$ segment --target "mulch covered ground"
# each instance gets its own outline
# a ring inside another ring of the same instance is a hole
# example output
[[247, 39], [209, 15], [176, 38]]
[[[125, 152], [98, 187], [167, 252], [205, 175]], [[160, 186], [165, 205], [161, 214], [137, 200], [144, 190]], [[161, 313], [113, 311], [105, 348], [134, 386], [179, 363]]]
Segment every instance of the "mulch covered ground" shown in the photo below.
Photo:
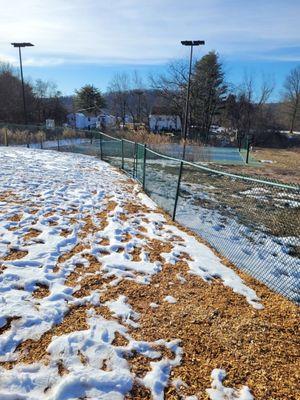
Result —
[[[78, 236], [80, 240], [72, 250], [62, 253], [53, 272], [58, 273], [65, 263], [78, 255], [85, 257], [88, 267], [79, 263], [67, 277], [65, 285], [73, 289], [73, 298], [80, 299], [98, 290], [102, 291], [100, 305], [92, 306], [96, 313], [110, 320], [122, 322], [121, 318], [114, 315], [105, 302], [115, 300], [121, 295], [125, 295], [132, 309], [140, 314], [137, 326], [128, 325], [127, 330], [134, 340], [153, 342], [162, 338], [166, 340], [180, 339], [183, 352], [182, 363], [172, 369], [169, 383], [165, 390], [165, 399], [184, 399], [186, 395], [199, 399], [209, 399], [206, 389], [211, 387], [211, 373], [214, 368], [226, 369], [227, 376], [223, 385], [238, 389], [244, 385], [248, 386], [255, 399], [295, 400], [300, 398], [299, 384], [300, 378], [299, 307], [240, 271], [220, 256], [223, 263], [236, 271], [248, 286], [255, 290], [264, 308], [254, 309], [242, 295], [235, 293], [218, 278], [208, 281], [191, 274], [188, 265], [190, 255], [182, 253], [175, 264], [168, 263], [163, 255], [172, 251], [174, 244], [181, 241], [180, 235], [169, 241], [151, 238], [144, 226], [137, 225], [137, 217], [147, 225], [147, 213], [151, 212], [143, 202], [124, 201], [123, 213], [119, 213], [120, 220], [136, 226], [136, 233], [123, 233], [121, 241], [124, 245], [135, 239], [143, 239], [143, 245], [135, 247], [131, 252], [132, 260], [138, 263], [146, 252], [149, 262], [162, 262], [162, 269], [151, 277], [151, 284], [141, 284], [134, 280], [121, 279], [118, 284], [110, 285], [113, 279], [104, 274], [102, 262], [90, 253], [89, 237], [103, 231], [114, 217], [118, 201], [107, 196], [103, 209], [97, 216], [99, 224], [95, 223], [94, 216], [86, 214]], [[87, 329], [87, 316], [91, 305], [79, 304], [70, 307], [62, 322], [45, 333], [37, 340], [29, 339], [19, 344], [16, 350], [18, 357], [15, 361], [3, 361], [0, 365], [8, 370], [21, 363], [30, 364], [36, 362], [49, 363], [48, 347], [54, 337]], [[143, 378], [151, 368], [151, 359], [134, 352], [128, 357], [129, 366], [136, 377]], [[151, 399], [151, 391], [137, 382], [125, 399]], [[125, 250], [117, 246], [112, 250], [109, 237], [102, 237], [103, 254], [119, 254]], [[155, 212], [164, 216], [166, 222], [157, 229], [164, 233], [171, 226], [176, 225], [180, 230], [197, 236], [174, 223], [158, 208]], [[37, 300], [49, 296], [49, 287], [40, 284], [32, 294]], [[2, 261], [7, 261], [24, 257], [28, 253], [13, 249]], [[124, 192], [130, 193], [134, 185], [132, 181], [122, 178], [119, 183]], [[115, 335], [114, 346], [123, 346], [127, 344], [125, 336]], [[0, 335], [9, 330], [14, 321], [8, 318], [6, 325], [0, 329]], [[58, 367], [61, 376], [67, 376], [70, 371], [61, 363]], [[38, 236], [34, 229], [27, 232], [26, 241]], [[165, 348], [160, 348], [162, 354], [172, 359], [172, 352]], [[176, 303], [165, 301], [166, 296], [174, 296]], [[0, 265], [0, 274], [8, 267]], [[67, 236], [69, 232], [65, 229], [60, 235]], [[82, 353], [81, 357], [83, 365], [87, 361]], [[175, 385], [177, 377], [183, 381]], [[109, 368], [104, 362], [102, 369]], [[16, 223], [22, 219], [15, 217]], [[6, 194], [1, 200], [8, 199]], [[17, 198], [17, 194], [8, 194]]]

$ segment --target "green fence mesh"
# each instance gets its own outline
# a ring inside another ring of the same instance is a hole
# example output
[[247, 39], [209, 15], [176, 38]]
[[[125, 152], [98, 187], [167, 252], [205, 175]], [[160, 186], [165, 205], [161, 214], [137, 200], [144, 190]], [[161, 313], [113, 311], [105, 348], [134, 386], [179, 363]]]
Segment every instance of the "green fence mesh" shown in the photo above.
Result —
[[135, 156], [136, 146], [135, 142], [130, 141], [123, 139], [123, 162], [122, 169], [129, 175], [133, 177], [135, 176]]
[[275, 290], [298, 302], [300, 301], [299, 292], [300, 284], [300, 193], [299, 188], [271, 183], [237, 176], [225, 175], [189, 164], [184, 164], [182, 174], [176, 219], [198, 233], [223, 255], [236, 265]]
[[122, 166], [122, 142], [120, 139], [116, 139], [111, 137], [107, 135], [100, 135], [102, 136], [101, 140], [102, 159], [117, 167], [121, 168]]
[[143, 180], [144, 162], [145, 146], [138, 143], [137, 142], [136, 149], [136, 178], [139, 182], [143, 184]]
[[145, 192], [161, 207], [166, 211], [171, 214], [173, 213], [174, 205], [176, 197], [177, 184], [180, 165], [180, 161], [171, 159], [151, 150], [147, 149], [146, 150], [145, 184], [144, 185]]

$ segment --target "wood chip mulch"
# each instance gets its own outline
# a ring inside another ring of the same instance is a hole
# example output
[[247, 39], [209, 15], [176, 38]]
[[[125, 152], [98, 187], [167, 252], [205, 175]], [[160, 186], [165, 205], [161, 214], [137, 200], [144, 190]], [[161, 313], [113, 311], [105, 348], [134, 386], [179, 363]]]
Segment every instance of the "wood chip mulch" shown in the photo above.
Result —
[[[128, 303], [140, 314], [139, 327], [135, 329], [128, 327], [131, 336], [137, 340], [155, 341], [162, 338], [166, 340], [180, 339], [184, 353], [181, 365], [171, 371], [171, 379], [181, 378], [188, 387], [182, 387], [179, 394], [171, 382], [165, 391], [165, 399], [183, 399], [182, 396], [197, 395], [199, 399], [208, 399], [205, 389], [211, 386], [211, 373], [214, 368], [223, 368], [228, 373], [223, 385], [238, 388], [246, 384], [250, 389], [255, 399], [282, 400], [293, 400], [300, 399], [299, 383], [300, 379], [300, 353], [299, 310], [298, 306], [272, 291], [254, 279], [239, 271], [226, 260], [221, 260], [235, 270], [262, 300], [264, 310], [257, 310], [247, 303], [244, 297], [236, 294], [217, 279], [209, 284], [200, 278], [189, 274], [187, 261], [190, 255], [186, 254], [175, 265], [163, 264], [162, 271], [153, 276], [150, 285], [141, 285], [131, 280], [123, 280], [116, 286], [106, 285], [111, 281], [100, 276], [101, 264], [95, 259], [89, 258], [89, 268], [79, 264], [67, 280], [67, 285], [77, 287], [79, 277], [81, 288], [74, 297], [82, 297], [105, 285], [106, 289], [100, 301], [115, 299], [121, 294], [128, 297]], [[46, 350], [53, 336], [87, 328], [86, 316], [87, 306], [71, 308], [62, 323], [43, 335], [38, 341], [28, 340], [19, 346], [20, 357], [18, 362], [29, 363], [40, 360], [47, 362]], [[150, 261], [163, 261], [161, 254], [170, 252], [173, 244], [149, 239], [144, 250], [148, 252]], [[130, 358], [131, 369], [142, 377], [149, 369], [149, 361], [138, 354]], [[126, 399], [151, 399], [150, 392], [136, 384]], [[127, 204], [126, 209], [126, 219], [138, 213], [144, 213], [149, 211], [146, 206], [138, 207], [134, 204]], [[115, 202], [108, 202], [104, 213], [98, 216], [106, 226], [107, 213], [113, 213], [116, 206]], [[61, 256], [59, 262], [63, 262], [78, 252], [83, 251], [86, 245], [78, 244], [72, 251]], [[108, 318], [113, 319], [107, 307], [95, 307], [96, 312]], [[94, 226], [90, 218], [86, 218], [86, 234], [94, 233]], [[46, 287], [40, 286], [35, 293], [36, 298], [46, 296], [48, 292]], [[132, 255], [135, 261], [139, 261], [140, 249], [135, 248]], [[174, 305], [163, 300], [167, 296], [173, 296], [177, 301]], [[124, 345], [124, 338], [115, 338], [117, 345]], [[60, 370], [62, 375], [69, 372], [61, 365]], [[103, 238], [103, 245], [109, 245], [108, 238]], [[150, 303], [159, 304], [156, 308], [151, 307]], [[178, 280], [178, 274], [187, 281]], [[123, 241], [131, 239], [127, 235]], [[168, 224], [173, 224], [168, 217]]]

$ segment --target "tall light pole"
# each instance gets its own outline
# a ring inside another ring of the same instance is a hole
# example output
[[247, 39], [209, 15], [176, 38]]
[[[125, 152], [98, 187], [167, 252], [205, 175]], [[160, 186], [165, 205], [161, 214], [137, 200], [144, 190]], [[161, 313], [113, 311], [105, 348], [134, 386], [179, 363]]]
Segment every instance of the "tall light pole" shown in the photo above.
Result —
[[181, 41], [181, 44], [185, 46], [190, 46], [190, 58], [189, 69], [188, 82], [186, 100], [185, 110], [184, 131], [184, 142], [182, 159], [185, 159], [186, 145], [187, 136], [188, 130], [188, 123], [189, 109], [190, 89], [191, 73], [192, 65], [193, 51], [193, 47], [196, 46], [204, 45], [206, 41], [202, 40], [197, 40], [193, 41]]
[[28, 122], [27, 115], [26, 102], [25, 95], [25, 91], [23, 74], [22, 59], [21, 52], [21, 48], [24, 47], [30, 47], [34, 46], [33, 44], [26, 42], [23, 42], [19, 43], [11, 43], [12, 46], [18, 48], [19, 50], [20, 72], [21, 71], [22, 90], [23, 100], [24, 121], [24, 122], [26, 126]]

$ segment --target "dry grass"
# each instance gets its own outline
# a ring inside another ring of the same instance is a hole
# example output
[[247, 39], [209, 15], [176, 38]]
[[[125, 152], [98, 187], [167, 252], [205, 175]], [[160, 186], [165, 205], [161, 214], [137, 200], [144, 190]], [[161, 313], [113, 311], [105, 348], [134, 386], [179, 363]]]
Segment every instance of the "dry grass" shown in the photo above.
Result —
[[284, 149], [276, 149], [272, 148], [268, 149], [258, 148], [251, 154], [257, 161], [266, 160], [270, 160], [274, 163], [262, 163], [260, 167], [247, 167], [235, 166], [225, 167], [231, 171], [237, 173], [243, 173], [253, 175], [258, 175], [288, 183], [300, 184], [300, 148]]
[[167, 144], [172, 142], [172, 141], [171, 137], [165, 134], [156, 134], [149, 132], [146, 128], [141, 126], [135, 130], [134, 129], [130, 129], [115, 131], [113, 132], [113, 136], [120, 138], [122, 138], [133, 141], [133, 142], [159, 145], [160, 144]]
[[9, 128], [4, 127], [0, 129], [0, 144], [6, 145], [7, 143], [10, 145], [18, 145], [30, 143], [40, 143], [46, 140], [56, 140], [58, 136], [61, 139], [70, 139], [74, 138], [87, 137], [85, 132], [76, 131], [71, 128], [64, 128], [62, 131], [59, 127], [57, 131], [51, 131], [51, 136], [47, 135], [46, 131], [37, 127], [29, 127], [27, 130], [21, 127]]

